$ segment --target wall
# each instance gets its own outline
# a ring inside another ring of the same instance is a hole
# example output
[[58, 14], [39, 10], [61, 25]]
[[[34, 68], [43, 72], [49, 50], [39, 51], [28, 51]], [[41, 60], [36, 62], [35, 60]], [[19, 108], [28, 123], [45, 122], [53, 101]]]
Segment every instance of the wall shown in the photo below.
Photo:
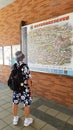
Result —
[[[29, 24], [37, 22], [51, 18], [62, 15], [68, 13], [73, 12], [73, 0], [68, 0], [64, 1], [60, 0], [36, 0], [38, 1], [32, 0], [15, 0], [17, 1], [0, 10], [0, 46], [11, 45], [20, 43], [21, 40], [20, 35], [20, 24], [22, 20], [26, 21], [27, 24]], [[59, 75], [47, 74], [42, 73], [30, 72], [32, 73], [33, 85], [33, 92], [48, 99], [50, 99], [62, 104], [73, 107], [73, 77], [68, 77]], [[10, 72], [10, 67], [8, 66], [3, 66], [5, 65], [1, 66], [0, 67], [0, 81], [6, 83], [8, 78], [8, 76]]]

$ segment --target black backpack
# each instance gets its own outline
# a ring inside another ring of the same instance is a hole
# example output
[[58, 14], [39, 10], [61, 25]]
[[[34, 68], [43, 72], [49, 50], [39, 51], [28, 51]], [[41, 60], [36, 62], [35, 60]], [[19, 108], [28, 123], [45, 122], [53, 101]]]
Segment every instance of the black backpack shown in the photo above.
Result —
[[18, 68], [16, 62], [13, 67], [13, 70], [12, 70], [8, 80], [7, 83], [10, 89], [14, 91], [20, 92], [24, 90], [24, 86], [19, 85], [22, 83], [24, 83], [24, 76], [22, 74], [21, 69], [24, 68], [22, 67], [26, 65], [24, 64], [23, 64], [19, 67]]

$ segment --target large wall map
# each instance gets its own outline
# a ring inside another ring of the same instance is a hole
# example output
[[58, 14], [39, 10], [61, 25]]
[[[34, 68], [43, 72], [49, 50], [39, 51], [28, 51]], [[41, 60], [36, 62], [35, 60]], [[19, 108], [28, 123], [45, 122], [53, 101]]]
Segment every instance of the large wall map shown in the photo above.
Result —
[[28, 63], [31, 70], [35, 71], [39, 71], [43, 72], [52, 73], [68, 75], [73, 76], [73, 13], [71, 13], [52, 19], [51, 19], [37, 23], [32, 24], [27, 26], [27, 49]]

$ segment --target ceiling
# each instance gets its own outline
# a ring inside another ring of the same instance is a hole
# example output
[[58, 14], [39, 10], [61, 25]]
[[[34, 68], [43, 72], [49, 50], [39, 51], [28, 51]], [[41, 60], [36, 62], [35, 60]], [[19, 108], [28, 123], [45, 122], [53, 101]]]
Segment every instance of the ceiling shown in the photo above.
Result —
[[16, 0], [0, 0], [0, 9], [1, 9], [14, 2]]

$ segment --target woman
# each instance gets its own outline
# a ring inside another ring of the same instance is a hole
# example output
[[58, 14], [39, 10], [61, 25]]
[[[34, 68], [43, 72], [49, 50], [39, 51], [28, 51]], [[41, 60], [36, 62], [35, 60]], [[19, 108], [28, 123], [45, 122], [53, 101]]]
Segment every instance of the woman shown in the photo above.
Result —
[[[13, 123], [15, 125], [19, 124], [18, 123], [19, 118], [17, 114], [18, 110], [18, 104], [21, 102], [25, 103], [24, 104], [24, 115], [25, 119], [24, 122], [24, 126], [29, 126], [33, 121], [33, 119], [28, 116], [30, 116], [30, 112], [31, 98], [31, 91], [30, 91], [32, 86], [32, 82], [29, 68], [23, 61], [25, 56], [24, 55], [21, 51], [18, 51], [15, 53], [16, 59], [17, 62], [12, 66], [12, 71], [14, 70], [15, 72], [14, 77], [17, 81], [19, 85], [17, 85], [15, 84], [13, 92], [13, 116], [14, 114]], [[20, 86], [19, 87], [19, 88], [16, 87]]]

